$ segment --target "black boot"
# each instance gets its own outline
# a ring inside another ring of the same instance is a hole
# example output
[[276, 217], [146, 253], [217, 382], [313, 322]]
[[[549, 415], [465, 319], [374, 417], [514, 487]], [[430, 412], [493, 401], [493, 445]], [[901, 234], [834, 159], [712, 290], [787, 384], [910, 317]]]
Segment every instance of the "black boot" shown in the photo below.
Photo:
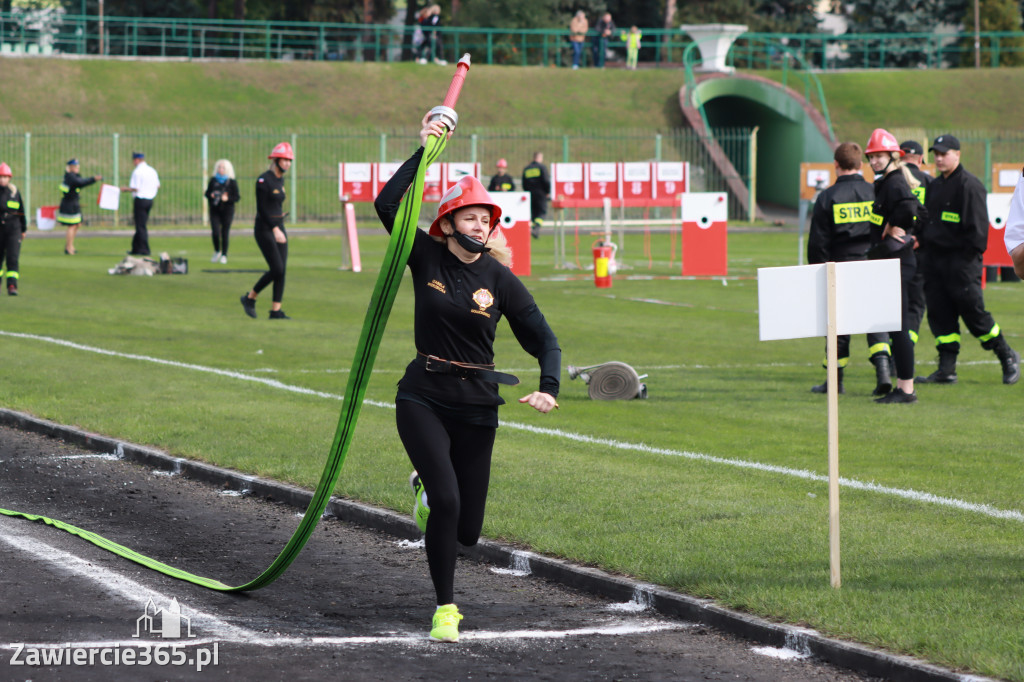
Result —
[[1004, 384], [1014, 384], [1020, 379], [1020, 358], [1019, 353], [1012, 349], [1002, 336], [1001, 334], [998, 338], [1000, 343], [993, 349], [1000, 361], [1003, 373], [1002, 380]]
[[892, 389], [892, 383], [890, 367], [890, 355], [883, 353], [878, 353], [871, 357], [872, 364], [874, 364], [876, 373], [876, 387], [871, 395], [880, 396], [887, 395]]
[[939, 349], [939, 360], [938, 369], [927, 377], [916, 377], [915, 382], [929, 384], [953, 384], [957, 383], [956, 364], [957, 352], [949, 350]]
[[[841, 367], [837, 369], [837, 392], [840, 394], [845, 394], [845, 391], [843, 383], [843, 377], [844, 369]], [[823, 394], [827, 393], [828, 389], [827, 380], [823, 383], [812, 387], [811, 390], [812, 393]]]

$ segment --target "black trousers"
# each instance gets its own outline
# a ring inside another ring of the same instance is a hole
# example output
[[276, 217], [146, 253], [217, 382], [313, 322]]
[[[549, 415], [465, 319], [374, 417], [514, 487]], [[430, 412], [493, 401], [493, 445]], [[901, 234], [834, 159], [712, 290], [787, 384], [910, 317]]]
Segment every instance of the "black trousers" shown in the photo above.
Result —
[[262, 275], [254, 286], [253, 291], [258, 294], [265, 288], [272, 283], [272, 302], [279, 303], [283, 300], [288, 252], [288, 244], [275, 242], [272, 230], [261, 229], [257, 228], [255, 232], [256, 241], [270, 269]]
[[227, 256], [229, 241], [229, 234], [233, 220], [235, 205], [232, 203], [222, 203], [216, 206], [210, 204], [209, 213], [214, 251]]
[[959, 322], [961, 318], [971, 334], [982, 341], [982, 347], [988, 349], [995, 347], [999, 334], [998, 328], [992, 316], [985, 308], [981, 285], [982, 263], [982, 254], [930, 250], [926, 253], [925, 268], [925, 288], [928, 323], [939, 349], [958, 352], [960, 345], [960, 327]]
[[150, 249], [148, 239], [148, 231], [147, 227], [149, 214], [153, 204], [153, 200], [149, 199], [143, 199], [136, 197], [133, 202], [133, 214], [135, 231], [132, 242], [131, 253], [139, 255], [150, 255]]
[[0, 227], [0, 271], [6, 259], [7, 285], [17, 284], [19, 277], [19, 259], [22, 234], [19, 226], [12, 225]]
[[425, 536], [426, 555], [438, 605], [454, 603], [454, 576], [458, 543], [469, 547], [477, 543], [482, 527], [489, 482], [491, 455], [497, 428], [467, 424], [442, 418], [425, 405], [400, 398], [396, 403], [396, 418], [399, 436], [425, 488], [430, 509]]
[[908, 247], [898, 252], [898, 259], [900, 263], [900, 279], [901, 313], [902, 324], [901, 328], [890, 332], [892, 344], [892, 353], [895, 364], [898, 379], [909, 380], [914, 379], [914, 366], [915, 362], [914, 343], [909, 332], [910, 316], [910, 289], [917, 267], [917, 263], [914, 249]]
[[905, 325], [911, 333], [912, 338], [916, 344], [919, 330], [926, 311], [926, 301], [924, 280], [925, 276], [925, 261], [928, 259], [921, 248], [915, 251], [917, 262], [914, 276], [908, 286], [908, 318]]

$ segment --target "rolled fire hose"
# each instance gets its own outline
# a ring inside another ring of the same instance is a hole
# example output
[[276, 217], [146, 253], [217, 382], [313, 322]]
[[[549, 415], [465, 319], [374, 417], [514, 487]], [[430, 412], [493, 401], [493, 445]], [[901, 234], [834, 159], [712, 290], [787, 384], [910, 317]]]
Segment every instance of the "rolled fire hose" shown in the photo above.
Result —
[[[281, 576], [298, 555], [313, 532], [324, 511], [333, 491], [347, 454], [380, 343], [411, 251], [421, 205], [426, 169], [445, 151], [447, 135], [440, 138], [429, 136], [413, 183], [400, 204], [396, 220], [367, 312], [346, 388], [336, 433], [318, 485], [297, 529], [284, 548], [267, 569], [253, 580], [239, 586], [229, 586], [216, 579], [199, 576], [148, 557], [96, 534], [61, 521], [33, 514], [1, 509], [0, 514], [41, 522], [78, 536], [118, 555], [164, 574], [214, 590], [228, 592], [255, 590], [268, 585]], [[454, 130], [459, 119], [454, 109], [470, 65], [470, 58], [467, 53], [459, 62], [442, 105], [431, 110], [431, 119], [440, 119], [449, 130]]]
[[639, 376], [635, 370], [627, 364], [615, 361], [584, 368], [568, 367], [570, 379], [581, 377], [588, 386], [588, 393], [590, 398], [596, 400], [626, 400], [647, 397], [647, 386], [639, 381], [648, 375]]

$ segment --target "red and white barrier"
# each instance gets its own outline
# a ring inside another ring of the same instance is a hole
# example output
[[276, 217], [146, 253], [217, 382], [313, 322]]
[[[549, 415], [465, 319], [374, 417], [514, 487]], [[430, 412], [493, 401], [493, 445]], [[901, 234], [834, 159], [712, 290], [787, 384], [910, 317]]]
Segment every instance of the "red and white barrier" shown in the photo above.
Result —
[[529, 276], [531, 272], [530, 196], [529, 192], [493, 192], [489, 194], [492, 199], [501, 209], [502, 215], [499, 221], [500, 228], [512, 252], [513, 259], [511, 268], [512, 272], [518, 276]]
[[1012, 194], [1002, 193], [988, 193], [987, 202], [989, 221], [987, 248], [983, 255], [983, 265], [988, 266], [1013, 267], [1013, 262], [1005, 247], [1004, 238], [1006, 223], [1008, 218]]
[[682, 275], [687, 276], [723, 276], [728, 275], [727, 238], [728, 202], [726, 193], [688, 193], [682, 195], [681, 204], [682, 228]]

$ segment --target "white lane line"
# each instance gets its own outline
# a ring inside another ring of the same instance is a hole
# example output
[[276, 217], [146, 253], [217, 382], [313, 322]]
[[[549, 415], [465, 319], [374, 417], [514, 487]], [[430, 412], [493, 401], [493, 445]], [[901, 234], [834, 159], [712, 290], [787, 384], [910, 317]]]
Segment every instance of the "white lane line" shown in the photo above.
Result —
[[[641, 443], [633, 443], [584, 435], [577, 433], [501, 420], [502, 427], [618, 450], [655, 454], [788, 476], [816, 482], [828, 483], [828, 476], [809, 471], [745, 460], [719, 457], [693, 452], [654, 447]], [[254, 377], [242, 373], [134, 354], [127, 354], [84, 345], [55, 338], [0, 330], [0, 336], [42, 341], [88, 352], [193, 370], [262, 384], [290, 392], [340, 400], [343, 396], [313, 390], [269, 379]], [[998, 519], [1024, 522], [1024, 512], [1017, 510], [1004, 510], [988, 504], [976, 503], [915, 490], [898, 488], [841, 477], [840, 486], [974, 513]], [[394, 403], [365, 399], [363, 404], [386, 409], [394, 409]]]
[[[159, 643], [174, 646], [192, 646], [215, 641], [272, 647], [342, 646], [364, 644], [412, 644], [430, 642], [425, 635], [401, 634], [378, 636], [350, 637], [312, 636], [283, 636], [278, 633], [263, 633], [230, 623], [207, 611], [184, 606], [181, 614], [190, 618], [192, 631], [203, 637], [158, 640], [130, 639], [71, 643], [71, 647], [144, 647]], [[33, 526], [24, 525], [12, 519], [0, 516], [0, 541], [54, 569], [89, 581], [106, 593], [138, 607], [129, 613], [142, 615], [149, 600], [160, 606], [170, 604], [174, 597], [146, 586], [117, 572], [88, 562], [78, 556], [31, 537], [28, 532]], [[558, 639], [579, 636], [627, 636], [694, 627], [692, 623], [647, 620], [643, 622], [621, 622], [562, 630], [471, 631], [462, 634], [462, 640], [482, 640]], [[26, 644], [30, 647], [57, 647], [53, 642]], [[0, 643], [0, 649], [14, 649], [12, 644]], [[131, 629], [133, 617], [127, 619], [123, 627]], [[67, 646], [68, 642], [60, 642], [59, 647]]]

